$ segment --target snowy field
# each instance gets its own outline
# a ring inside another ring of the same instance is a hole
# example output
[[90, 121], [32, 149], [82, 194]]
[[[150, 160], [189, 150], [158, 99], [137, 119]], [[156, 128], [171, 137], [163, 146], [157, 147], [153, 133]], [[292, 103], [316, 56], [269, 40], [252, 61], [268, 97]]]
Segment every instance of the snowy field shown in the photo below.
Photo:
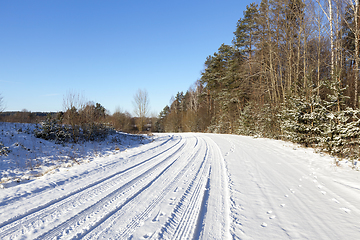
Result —
[[[57, 144], [53, 141], [48, 141], [35, 137], [33, 133], [36, 128], [36, 124], [7, 123], [0, 122], [0, 188], [7, 188], [25, 180], [31, 180], [42, 175], [59, 171], [62, 168], [66, 168], [78, 165], [121, 152], [130, 148], [138, 147], [151, 141], [151, 138], [123, 133], [119, 133], [112, 135], [100, 142], [86, 142], [78, 144], [71, 143]], [[1, 153], [1, 143], [8, 148], [9, 153], [5, 155]]]
[[1, 185], [0, 194], [0, 239], [214, 239], [358, 239], [360, 235], [360, 172], [345, 160], [338, 162], [332, 157], [285, 142], [266, 139], [256, 139], [240, 136], [190, 133], [176, 134], [156, 134], [152, 137], [141, 137], [118, 133], [101, 142], [91, 142], [84, 144], [70, 144], [60, 145], [34, 137], [30, 133], [33, 125], [0, 123], [0, 140], [10, 151], [7, 156], [0, 156]]

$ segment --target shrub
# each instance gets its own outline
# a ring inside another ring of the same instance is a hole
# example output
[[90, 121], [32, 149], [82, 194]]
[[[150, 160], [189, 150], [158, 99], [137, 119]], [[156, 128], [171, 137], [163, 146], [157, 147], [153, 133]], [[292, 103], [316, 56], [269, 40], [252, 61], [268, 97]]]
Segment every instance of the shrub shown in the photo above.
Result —
[[115, 131], [112, 127], [106, 124], [93, 122], [91, 123], [84, 123], [80, 125], [69, 125], [61, 124], [62, 119], [53, 119], [49, 115], [45, 122], [42, 123], [35, 129], [34, 134], [37, 138], [41, 138], [47, 140], [54, 140], [58, 143], [72, 142], [85, 141], [97, 141], [105, 139], [109, 135], [114, 133]]
[[38, 127], [34, 130], [34, 134], [37, 138], [41, 138], [47, 140], [54, 140], [57, 142], [55, 143], [60, 143], [69, 142], [72, 137], [68, 127], [65, 125], [60, 124], [61, 120], [59, 119], [52, 119], [51, 116], [48, 116], [45, 122], [44, 122], [37, 126]]
[[3, 155], [7, 156], [10, 151], [9, 147], [5, 147], [3, 143], [1, 141], [0, 144], [0, 156]]

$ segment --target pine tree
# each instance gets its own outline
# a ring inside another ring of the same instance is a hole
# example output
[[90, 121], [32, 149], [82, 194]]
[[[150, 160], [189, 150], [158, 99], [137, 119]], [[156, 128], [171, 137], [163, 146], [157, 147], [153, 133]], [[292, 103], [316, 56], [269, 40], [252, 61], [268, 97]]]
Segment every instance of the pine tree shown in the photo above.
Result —
[[165, 127], [168, 115], [169, 115], [170, 109], [168, 105], [166, 105], [162, 111], [161, 111], [155, 124], [155, 126], [159, 133], [160, 132], [165, 132]]
[[252, 3], [246, 7], [246, 11], [244, 11], [244, 17], [238, 20], [236, 30], [234, 33], [235, 36], [233, 40], [233, 43], [236, 48], [240, 50], [240, 53], [246, 56], [247, 60], [251, 60], [254, 54], [255, 50], [255, 45], [258, 39], [258, 26], [256, 20], [258, 17], [259, 12], [258, 11], [258, 4]]
[[319, 96], [313, 95], [309, 100], [304, 96], [290, 97], [286, 98], [286, 102], [283, 104], [281, 114], [282, 123], [281, 124], [281, 128], [283, 132], [283, 137], [293, 142], [303, 144], [306, 146], [317, 146], [317, 144], [321, 142], [322, 131], [325, 118], [326, 115], [325, 110], [321, 104], [321, 100]]
[[346, 126], [348, 121], [346, 118], [344, 110], [345, 106], [345, 101], [348, 97], [343, 94], [347, 87], [342, 87], [340, 81], [338, 81], [337, 73], [333, 78], [325, 81], [324, 83], [329, 92], [326, 97], [323, 101], [324, 108], [326, 109], [326, 120], [323, 126], [323, 135], [324, 135], [322, 140], [324, 148], [329, 152], [333, 154], [340, 153], [343, 145], [343, 140], [345, 140], [341, 138], [341, 133]]
[[234, 48], [228, 45], [222, 44], [218, 50], [213, 56], [209, 56], [205, 62], [206, 68], [202, 75], [201, 83], [205, 85], [205, 90], [211, 100], [209, 100], [209, 109], [211, 120], [209, 131], [215, 131], [221, 133], [227, 133], [232, 132], [232, 121], [230, 118], [230, 113], [233, 109], [232, 105], [238, 103], [238, 99], [232, 95], [235, 92], [233, 90], [238, 82], [235, 75], [237, 74], [233, 69], [234, 64], [239, 56]]

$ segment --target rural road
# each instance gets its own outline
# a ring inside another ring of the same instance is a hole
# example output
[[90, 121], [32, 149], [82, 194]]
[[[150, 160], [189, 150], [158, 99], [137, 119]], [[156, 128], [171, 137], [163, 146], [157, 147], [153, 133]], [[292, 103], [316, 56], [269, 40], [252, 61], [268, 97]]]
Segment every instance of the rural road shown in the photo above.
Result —
[[[360, 180], [358, 172], [339, 169], [330, 166], [329, 157], [314, 153], [308, 149], [295, 148], [284, 142], [231, 135], [185, 133], [181, 134], [158, 134], [152, 143], [96, 161], [43, 177], [25, 184], [19, 184], [20, 189], [29, 189], [3, 198], [1, 195], [7, 189], [0, 189], [0, 235], [0, 239], [355, 239], [360, 236]], [[17, 190], [15, 185], [11, 191]]]

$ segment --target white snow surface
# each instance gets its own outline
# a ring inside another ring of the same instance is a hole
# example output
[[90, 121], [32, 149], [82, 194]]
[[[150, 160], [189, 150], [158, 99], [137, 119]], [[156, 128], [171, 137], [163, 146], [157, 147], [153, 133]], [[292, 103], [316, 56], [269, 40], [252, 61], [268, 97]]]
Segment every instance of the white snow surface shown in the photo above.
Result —
[[25, 133], [24, 128], [30, 129], [32, 125], [21, 125], [22, 131], [18, 131], [19, 125], [0, 123], [0, 141], [11, 150], [8, 156], [0, 156], [1, 187], [0, 192], [0, 239], [230, 239], [360, 239], [360, 177], [358, 169], [353, 169], [345, 160], [338, 162], [335, 158], [286, 142], [281, 141], [232, 135], [203, 134], [199, 133], [159, 134], [144, 139], [131, 135], [119, 133], [114, 142], [114, 135], [101, 142], [58, 145], [53, 142], [34, 138], [31, 134]]

